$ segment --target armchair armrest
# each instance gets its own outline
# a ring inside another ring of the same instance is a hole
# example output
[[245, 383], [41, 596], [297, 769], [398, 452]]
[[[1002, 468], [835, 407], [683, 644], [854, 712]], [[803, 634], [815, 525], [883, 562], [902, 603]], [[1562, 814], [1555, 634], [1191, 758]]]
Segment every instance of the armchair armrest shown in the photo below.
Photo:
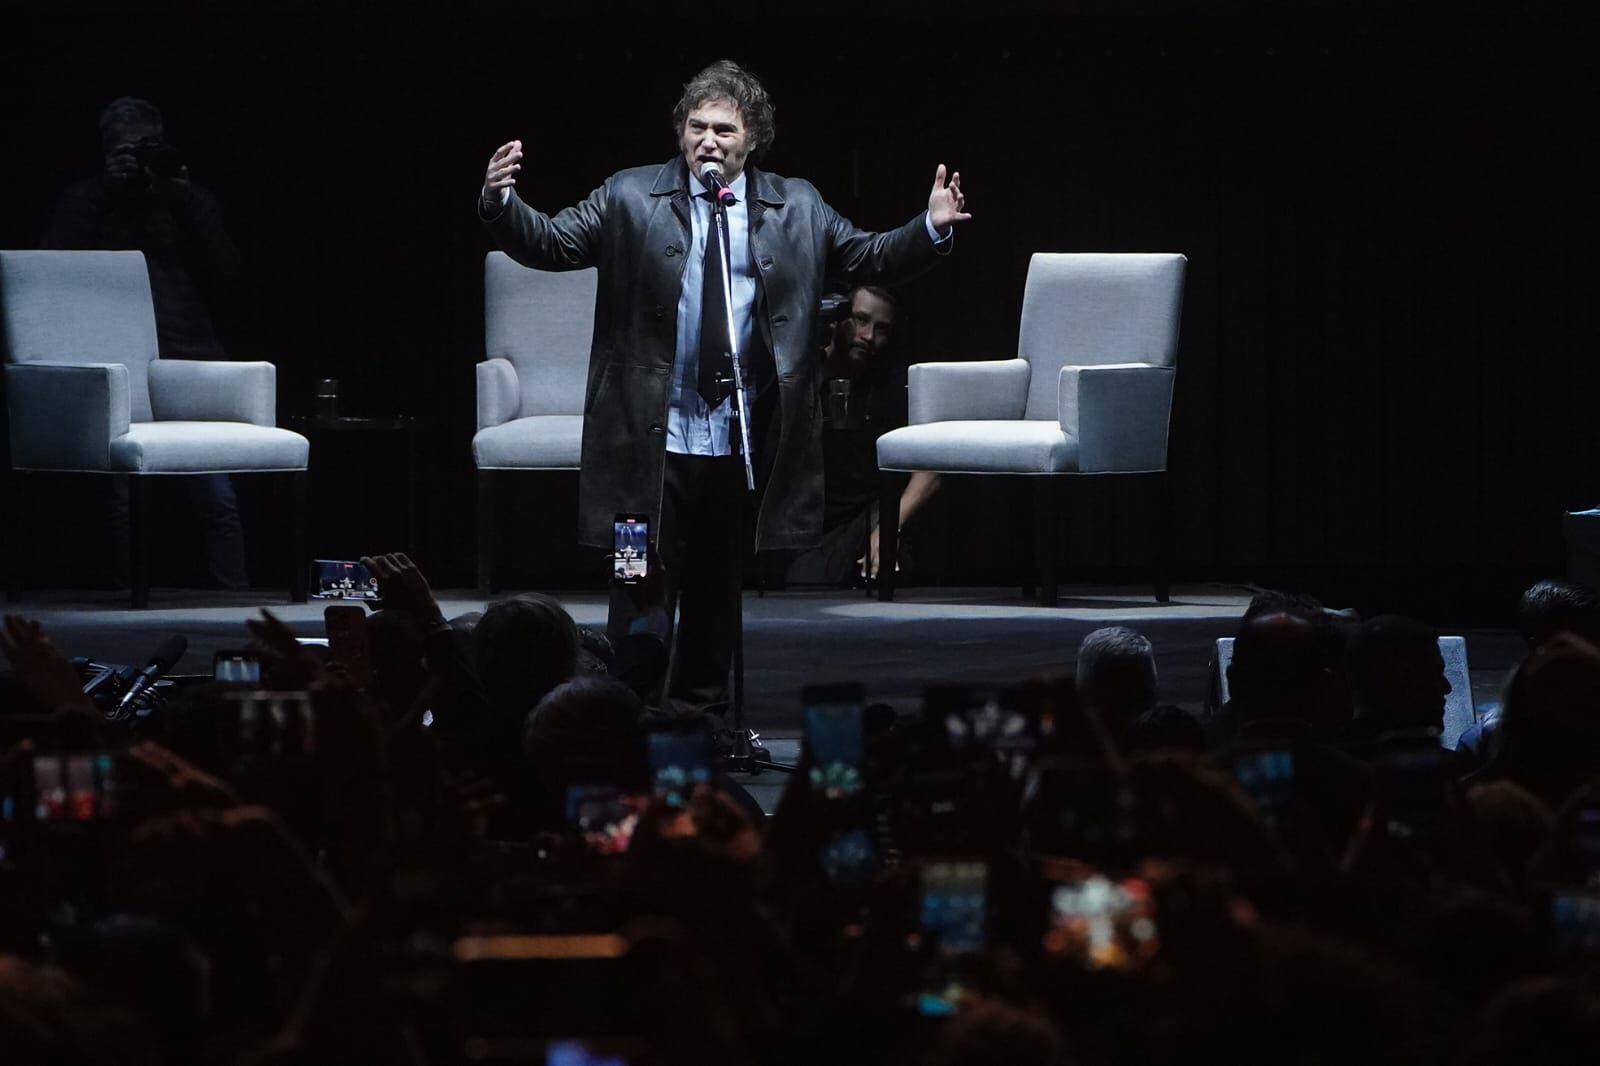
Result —
[[1063, 367], [1060, 373], [1058, 398], [1060, 426], [1079, 443], [1079, 471], [1089, 472], [1165, 471], [1174, 374], [1174, 368], [1149, 364], [1129, 363]]
[[275, 426], [276, 404], [276, 367], [268, 362], [240, 362], [157, 359], [149, 364], [149, 387], [153, 418], [157, 421], [211, 421], [240, 422], [267, 427]]
[[1019, 359], [917, 363], [908, 368], [909, 398], [909, 421], [912, 425], [944, 421], [1021, 419], [1025, 410], [1030, 372], [1028, 361]]
[[89, 363], [77, 364], [30, 362], [4, 366], [9, 415], [12, 464], [17, 469], [42, 469], [103, 471], [111, 469], [110, 443], [128, 433], [130, 422], [129, 378], [127, 368], [119, 363]]
[[476, 364], [477, 427], [480, 430], [503, 424], [516, 416], [521, 406], [521, 397], [516, 368], [508, 359], [492, 358]]

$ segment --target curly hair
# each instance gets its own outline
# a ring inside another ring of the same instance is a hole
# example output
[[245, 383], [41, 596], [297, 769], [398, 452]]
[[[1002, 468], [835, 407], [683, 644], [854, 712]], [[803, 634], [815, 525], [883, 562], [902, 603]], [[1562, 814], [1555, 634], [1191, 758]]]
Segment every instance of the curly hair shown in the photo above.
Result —
[[689, 112], [710, 101], [729, 100], [737, 106], [746, 124], [750, 159], [758, 162], [774, 139], [775, 131], [774, 119], [775, 109], [767, 92], [756, 77], [731, 60], [719, 60], [704, 68], [685, 84], [681, 95], [673, 111], [674, 135], [681, 138]]

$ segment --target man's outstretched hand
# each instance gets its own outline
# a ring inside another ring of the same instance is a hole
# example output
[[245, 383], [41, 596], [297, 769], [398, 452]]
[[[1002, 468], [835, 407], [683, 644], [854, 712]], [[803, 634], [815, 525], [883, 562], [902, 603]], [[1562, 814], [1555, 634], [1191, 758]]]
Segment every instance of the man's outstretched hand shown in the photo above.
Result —
[[948, 183], [946, 167], [942, 163], [937, 166], [936, 174], [928, 203], [929, 222], [943, 236], [955, 222], [970, 220], [972, 216], [965, 212], [965, 198], [961, 188], [959, 171], [949, 175]]
[[514, 140], [503, 145], [493, 154], [486, 170], [483, 199], [498, 206], [501, 196], [501, 190], [514, 186], [523, 156], [521, 140]]

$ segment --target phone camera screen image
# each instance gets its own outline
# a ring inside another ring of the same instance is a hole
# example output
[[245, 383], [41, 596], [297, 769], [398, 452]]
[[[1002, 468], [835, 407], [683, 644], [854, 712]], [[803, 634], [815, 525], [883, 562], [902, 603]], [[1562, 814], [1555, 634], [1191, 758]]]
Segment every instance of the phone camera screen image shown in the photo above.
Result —
[[828, 881], [835, 885], [859, 885], [869, 880], [877, 868], [877, 853], [872, 836], [866, 828], [858, 827], [835, 835], [828, 840], [819, 851], [819, 862]]
[[951, 958], [982, 953], [987, 948], [987, 891], [988, 869], [985, 863], [952, 861], [948, 862], [929, 862], [922, 867], [919, 923], [923, 933], [934, 938], [941, 956]]
[[1139, 967], [1153, 955], [1159, 945], [1154, 897], [1148, 883], [1136, 878], [1118, 880], [1097, 873], [1076, 880], [1056, 883], [1050, 887], [1048, 924], [1043, 946], [1048, 955], [1074, 960], [1089, 969], [1129, 970]]
[[34, 756], [33, 762], [34, 818], [41, 822], [87, 823], [106, 819], [116, 812], [116, 794], [112, 755], [99, 753]]
[[649, 523], [643, 515], [619, 515], [614, 520], [613, 578], [618, 582], [625, 584], [636, 584], [648, 577], [649, 536]]
[[1264, 748], [1237, 752], [1230, 759], [1231, 774], [1253, 801], [1271, 829], [1281, 833], [1292, 829], [1296, 805], [1295, 764], [1293, 751], [1286, 748]]
[[831, 802], [859, 797], [864, 787], [863, 767], [864, 751], [862, 720], [863, 697], [858, 686], [841, 686], [836, 689], [808, 689], [803, 697], [806, 734], [811, 756], [809, 780], [813, 793]]
[[377, 580], [363, 564], [354, 561], [317, 559], [312, 561], [311, 582], [311, 597], [322, 599], [378, 600], [379, 596]]
[[660, 731], [649, 734], [649, 761], [653, 790], [656, 795], [671, 805], [680, 807], [686, 805], [695, 786], [709, 780], [709, 740], [703, 733], [682, 731]]
[[578, 785], [569, 788], [566, 795], [566, 815], [568, 825], [580, 836], [591, 851], [601, 855], [620, 855], [627, 852], [635, 828], [647, 798], [623, 793], [611, 785]]
[[1025, 694], [1016, 688], [987, 691], [948, 687], [930, 689], [925, 696], [926, 714], [939, 725], [949, 750], [960, 753], [988, 753], [1002, 763], [1014, 778], [1021, 778], [1038, 753], [1042, 743], [1054, 731], [1051, 716], [1031, 713], [1024, 705]]
[[236, 709], [237, 741], [244, 751], [260, 754], [305, 754], [314, 750], [312, 710], [308, 694], [303, 691], [262, 691], [256, 690], [225, 694]]
[[216, 682], [228, 684], [256, 685], [260, 683], [260, 661], [253, 655], [246, 652], [219, 652], [214, 654], [213, 665], [213, 678]]
[[1592, 892], [1556, 891], [1548, 899], [1545, 912], [1546, 935], [1549, 948], [1561, 957], [1600, 955], [1600, 895]]

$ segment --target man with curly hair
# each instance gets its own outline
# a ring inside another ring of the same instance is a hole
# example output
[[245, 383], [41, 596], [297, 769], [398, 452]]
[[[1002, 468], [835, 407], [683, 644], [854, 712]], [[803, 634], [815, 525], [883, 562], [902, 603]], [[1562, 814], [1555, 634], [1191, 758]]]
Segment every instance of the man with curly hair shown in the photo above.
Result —
[[[756, 164], [774, 139], [773, 106], [759, 80], [725, 59], [706, 67], [686, 84], [672, 116], [678, 151], [670, 161], [614, 173], [582, 202], [550, 216], [527, 206], [516, 193], [524, 143], [513, 139], [493, 153], [480, 195], [479, 214], [501, 248], [523, 265], [551, 271], [598, 267], [599, 277], [585, 407], [579, 497], [579, 540], [609, 548], [617, 512], [650, 515], [655, 550], [650, 581], [613, 590], [608, 630], [613, 643], [645, 631], [675, 642], [669, 695], [699, 705], [724, 699], [737, 628], [743, 510], [753, 515], [756, 550], [805, 549], [820, 539], [823, 486], [819, 385], [822, 368], [812, 339], [825, 276], [855, 284], [904, 280], [930, 267], [949, 250], [955, 222], [967, 220], [959, 176], [939, 165], [925, 210], [895, 231], [864, 232], [833, 210], [810, 183], [762, 171]], [[747, 508], [735, 405], [722, 370], [729, 304], [746, 373], [752, 459], [759, 493]], [[719, 170], [733, 197], [727, 211], [730, 270], [725, 286], [713, 234], [712, 190], [703, 176], [708, 165]]]

